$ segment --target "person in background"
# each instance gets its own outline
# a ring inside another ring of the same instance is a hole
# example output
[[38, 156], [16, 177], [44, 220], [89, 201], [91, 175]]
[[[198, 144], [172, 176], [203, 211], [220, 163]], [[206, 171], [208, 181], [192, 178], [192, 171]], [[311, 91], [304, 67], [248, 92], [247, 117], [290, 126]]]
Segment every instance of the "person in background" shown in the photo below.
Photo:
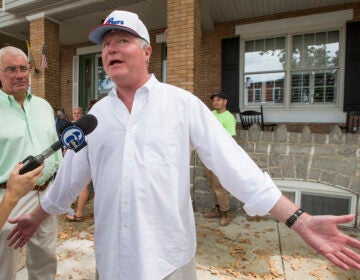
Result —
[[[83, 221], [83, 211], [87, 201], [88, 201], [89, 196], [89, 192], [90, 184], [89, 182], [83, 189], [79, 195], [77, 202], [77, 206], [74, 215], [68, 214], [65, 216], [65, 220], [71, 222], [79, 222]], [[72, 113], [72, 118], [73, 116], [72, 122], [75, 122], [79, 120], [84, 115], [81, 107], [74, 107]]]
[[75, 122], [80, 119], [84, 115], [83, 110], [81, 107], [75, 107], [74, 109], [73, 107], [72, 116], [72, 122]]
[[57, 108], [53, 107], [54, 109], [54, 113], [56, 128], [58, 135], [59, 139], [60, 138], [62, 133], [67, 126], [69, 125], [69, 121], [66, 118], [66, 116], [63, 110], [57, 110]]
[[[210, 170], [206, 168], [206, 175], [210, 188], [213, 200], [214, 206], [213, 210], [210, 212], [204, 213], [204, 218], [220, 218], [219, 224], [222, 226], [225, 226], [229, 224], [230, 220], [229, 209], [230, 211], [230, 199], [228, 193], [228, 191], [224, 188], [222, 186], [216, 175]], [[236, 137], [236, 120], [232, 113], [226, 109], [228, 99], [227, 99], [226, 95], [219, 91], [218, 93], [211, 95], [212, 104], [214, 109], [212, 112], [222, 125], [228, 132], [232, 137]]]
[[136, 14], [125, 11], [113, 11], [100, 26], [95, 27], [88, 36], [91, 41], [101, 46], [104, 69], [115, 85], [108, 95], [96, 103], [90, 111], [98, 120], [98, 127], [86, 137], [88, 145], [79, 153], [68, 150], [53, 185], [36, 209], [25, 215], [9, 221], [17, 226], [9, 236], [9, 246], [22, 247], [44, 219], [50, 215], [64, 213], [92, 177], [95, 189], [94, 204], [95, 236], [94, 240], [97, 271], [101, 280], [124, 279], [154, 280], [196, 279], [195, 259], [196, 247], [196, 230], [190, 190], [190, 163], [191, 151], [195, 150], [205, 166], [216, 174], [223, 186], [235, 197], [244, 202], [244, 208], [250, 216], [263, 215], [269, 213], [298, 233], [304, 241], [335, 264], [344, 269], [354, 268], [360, 270], [360, 254], [351, 249], [360, 249], [360, 241], [346, 235], [338, 230], [337, 224], [347, 223], [354, 219], [354, 215], [334, 216], [314, 216], [305, 212], [282, 194], [268, 174], [263, 172], [229, 134], [204, 103], [195, 95], [183, 89], [158, 81], [153, 74], [149, 74], [148, 67], [152, 51], [149, 34], [146, 27]]
[[87, 112], [89, 112], [92, 107], [98, 100], [99, 99], [91, 99], [89, 102], [88, 109], [87, 107]]
[[[4, 198], [10, 173], [16, 164], [31, 155], [36, 156], [48, 148], [58, 140], [55, 124], [53, 109], [47, 101], [28, 92], [30, 69], [26, 55], [22, 50], [11, 46], [0, 48], [0, 77], [3, 87], [0, 93], [0, 110], [1, 114], [0, 125], [0, 201]], [[56, 252], [57, 230], [57, 216], [49, 216], [39, 226], [34, 234], [30, 239], [27, 247], [26, 264], [29, 280], [44, 280], [55, 279], [57, 264]], [[8, 217], [13, 218], [33, 210], [43, 196], [54, 175], [57, 170], [62, 158], [61, 152], [57, 151], [45, 160], [41, 178], [37, 179], [34, 188], [20, 199]], [[7, 237], [12, 230], [14, 226], [7, 221], [0, 232], [0, 279], [15, 279], [19, 257], [19, 251], [7, 246]]]
[[5, 192], [1, 201], [0, 202], [0, 231], [6, 221], [12, 210], [16, 205], [20, 199], [29, 192], [33, 190], [37, 179], [41, 177], [44, 165], [43, 164], [31, 171], [21, 175], [18, 173], [23, 165], [22, 163], [18, 163], [12, 171], [8, 180], [6, 186]]

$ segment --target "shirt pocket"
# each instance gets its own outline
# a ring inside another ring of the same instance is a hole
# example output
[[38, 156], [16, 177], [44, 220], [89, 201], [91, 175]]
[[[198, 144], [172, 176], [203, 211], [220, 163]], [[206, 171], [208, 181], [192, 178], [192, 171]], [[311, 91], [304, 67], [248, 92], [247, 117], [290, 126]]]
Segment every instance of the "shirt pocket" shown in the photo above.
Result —
[[145, 149], [144, 153], [146, 161], [149, 162], [161, 165], [169, 164], [176, 161], [176, 155], [178, 143], [179, 143], [178, 130], [172, 129], [148, 129], [147, 131], [145, 145]]

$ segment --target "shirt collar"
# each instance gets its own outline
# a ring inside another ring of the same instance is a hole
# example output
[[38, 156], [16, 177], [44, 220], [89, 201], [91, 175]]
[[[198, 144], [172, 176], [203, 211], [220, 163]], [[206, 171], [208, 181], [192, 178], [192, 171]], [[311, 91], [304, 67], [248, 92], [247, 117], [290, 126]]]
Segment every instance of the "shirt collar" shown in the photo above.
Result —
[[[137, 88], [136, 94], [140, 94], [142, 93], [147, 94], [147, 98], [149, 99], [150, 92], [152, 92], [152, 91], [156, 85], [157, 81], [158, 82], [154, 74], [150, 74], [150, 78], [148, 80], [143, 86], [138, 89]], [[109, 93], [110, 96], [115, 97], [117, 98], [116, 87], [116, 85], [114, 85], [114, 86], [110, 92]]]
[[[16, 102], [15, 98], [11, 95], [5, 93], [4, 91], [0, 90], [0, 100], [2, 100], [4, 102], [8, 102], [9, 105], [15, 104], [13, 103]], [[32, 97], [32, 94], [28, 92], [27, 91], [27, 95], [25, 99], [25, 100], [30, 101]]]

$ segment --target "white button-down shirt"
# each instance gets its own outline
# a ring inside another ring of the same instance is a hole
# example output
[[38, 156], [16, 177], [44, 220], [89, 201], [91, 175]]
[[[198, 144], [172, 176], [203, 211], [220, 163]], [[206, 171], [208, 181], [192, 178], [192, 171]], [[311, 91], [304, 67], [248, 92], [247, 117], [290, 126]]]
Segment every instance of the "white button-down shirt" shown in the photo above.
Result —
[[113, 89], [108, 96], [96, 103], [90, 113], [98, 118], [98, 126], [87, 138], [88, 146], [77, 153], [67, 152], [54, 183], [42, 203], [43, 210], [51, 214], [59, 214], [69, 210], [69, 206], [92, 177], [95, 190], [94, 205], [95, 227], [95, 244], [97, 267], [101, 280], [123, 279], [144, 280], [162, 279], [178, 268], [186, 264], [194, 257], [196, 249], [196, 236], [194, 218], [190, 194], [190, 154], [194, 148], [205, 165], [217, 174], [222, 184], [236, 197], [245, 203], [244, 209], [251, 215], [264, 215], [271, 209], [280, 197], [280, 192], [267, 174], [263, 173], [227, 132], [204, 104], [196, 96], [182, 89], [157, 81], [153, 75], [148, 82], [136, 92], [131, 114], [126, 108]]

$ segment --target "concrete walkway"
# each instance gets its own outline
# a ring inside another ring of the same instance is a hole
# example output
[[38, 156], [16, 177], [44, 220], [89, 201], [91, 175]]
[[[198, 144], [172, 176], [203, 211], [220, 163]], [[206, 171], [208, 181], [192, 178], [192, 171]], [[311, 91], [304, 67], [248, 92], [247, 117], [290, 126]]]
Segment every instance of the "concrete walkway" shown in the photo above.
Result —
[[[201, 214], [195, 213], [197, 228], [198, 249], [196, 259], [198, 280], [265, 279], [304, 280], [328, 279], [332, 280], [355, 280], [360, 279], [360, 272], [354, 271], [343, 271], [335, 267], [311, 249], [293, 232], [284, 225], [278, 223], [272, 219], [249, 218], [242, 216], [235, 217], [227, 227], [220, 227], [217, 220], [203, 218]], [[57, 280], [73, 279], [78, 280], [95, 280], [95, 263], [93, 243], [93, 228], [81, 233], [80, 238], [66, 240], [60, 244], [57, 251], [59, 261], [58, 266]], [[27, 280], [26, 269], [22, 269], [18, 274], [17, 280]], [[356, 238], [360, 239], [360, 231], [343, 229], [349, 234]]]

